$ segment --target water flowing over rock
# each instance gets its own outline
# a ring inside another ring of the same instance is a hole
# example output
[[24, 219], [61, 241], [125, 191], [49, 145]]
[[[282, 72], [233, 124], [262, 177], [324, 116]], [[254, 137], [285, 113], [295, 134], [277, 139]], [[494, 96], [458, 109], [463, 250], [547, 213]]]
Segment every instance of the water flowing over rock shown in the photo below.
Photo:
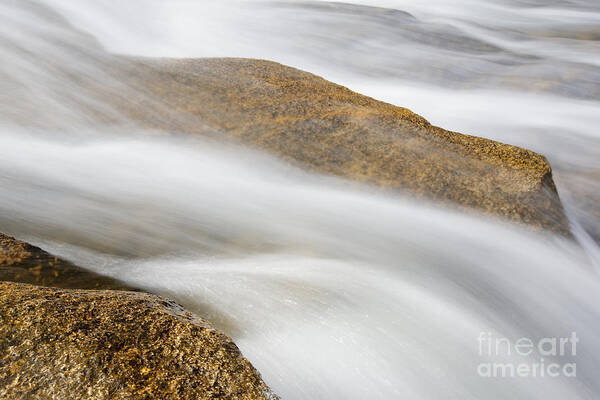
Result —
[[[0, 3], [0, 182], [0, 230], [46, 250], [0, 234], [0, 398], [161, 398], [275, 399], [268, 386], [285, 400], [490, 399], [570, 400], [600, 398], [600, 307], [600, 250], [594, 240], [600, 238], [600, 102], [599, 50], [600, 2], [592, 0], [485, 0], [414, 2], [362, 0], [355, 2], [264, 0], [208, 2], [173, 1], [23, 0]], [[537, 347], [527, 356], [510, 353], [524, 337], [539, 343], [568, 336], [577, 333], [579, 352], [559, 357]], [[534, 370], [533, 379], [489, 379], [477, 368], [486, 363]], [[576, 365], [577, 376], [535, 376], [555, 363]], [[481, 336], [509, 341], [509, 352], [482, 352]]]
[[[7, 35], [6, 43], [0, 42], [0, 46], [10, 58], [37, 72], [41, 60], [52, 65], [52, 73], [19, 74], [9, 82], [13, 99], [5, 102], [30, 105], [42, 100], [53, 107], [36, 107], [34, 120], [28, 113], [13, 114], [12, 108], [0, 111], [5, 118], [22, 126], [75, 130], [79, 127], [126, 126], [131, 130], [132, 123], [168, 132], [186, 132], [237, 141], [266, 151], [313, 172], [329, 174], [404, 192], [422, 199], [429, 199], [465, 209], [481, 211], [529, 225], [566, 233], [568, 225], [552, 179], [551, 169], [545, 157], [528, 150], [486, 139], [452, 132], [431, 125], [427, 120], [405, 108], [394, 106], [359, 94], [310, 73], [264, 60], [219, 58], [189, 59], [136, 58], [107, 53], [94, 39], [74, 28], [61, 16], [35, 2], [26, 2], [28, 11], [36, 18], [8, 20], [13, 29], [27, 31], [28, 46], [36, 45], [36, 53], [28, 52], [19, 38]], [[51, 21], [53, 30], [42, 30], [33, 22], [40, 19]], [[401, 13], [398, 17], [412, 21], [413, 17]], [[318, 7], [333, 8], [330, 3]]]
[[48, 286], [71, 289], [100, 289], [123, 290], [132, 290], [132, 288], [120, 282], [86, 270], [52, 255], [37, 247], [0, 233], [0, 281], [5, 281], [25, 283], [41, 286]]
[[272, 153], [314, 172], [331, 174], [392, 189], [399, 189], [413, 195], [505, 217], [511, 220], [556, 231], [568, 232], [567, 223], [552, 178], [551, 169], [545, 157], [528, 150], [490, 140], [448, 131], [432, 125], [423, 118], [407, 109], [391, 105], [356, 93], [312, 74], [269, 61], [245, 59], [161, 59], [136, 60], [121, 67], [130, 70], [123, 79], [136, 89], [164, 102], [163, 115], [152, 114], [150, 119], [145, 116], [145, 103], [137, 103], [134, 96], [121, 108], [154, 128], [172, 129], [175, 122], [178, 130], [206, 134], [225, 133], [227, 137]]
[[[188, 312], [172, 301], [151, 294], [108, 290], [84, 290], [51, 288], [11, 282], [0, 282], [0, 379], [0, 398], [49, 398], [72, 399], [92, 398], [201, 399], [275, 399], [257, 372], [228, 337], [212, 328], [206, 321]], [[70, 287], [81, 286], [111, 288], [123, 288], [117, 282], [86, 271], [50, 255], [38, 248], [2, 235], [0, 242], [0, 278]]]

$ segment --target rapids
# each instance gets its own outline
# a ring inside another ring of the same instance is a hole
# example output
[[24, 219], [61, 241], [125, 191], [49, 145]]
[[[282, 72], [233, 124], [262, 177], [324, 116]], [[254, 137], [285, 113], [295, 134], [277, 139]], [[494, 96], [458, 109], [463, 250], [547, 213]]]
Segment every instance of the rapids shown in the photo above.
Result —
[[[594, 399], [600, 397], [598, 370], [600, 363], [600, 250], [593, 236], [600, 228], [600, 217], [585, 204], [600, 197], [600, 7], [595, 1], [485, 0], [442, 1], [362, 0], [351, 3], [307, 1], [234, 1], [132, 0], [125, 2], [102, 0], [19, 0], [0, 3], [0, 231], [17, 236], [87, 268], [174, 299], [229, 334], [275, 392], [285, 399]], [[270, 59], [313, 72], [365, 94], [409, 108], [442, 127], [531, 148], [549, 157], [576, 240], [534, 233], [491, 218], [456, 213], [434, 204], [412, 202], [400, 193], [386, 193], [297, 170], [265, 154], [205, 139], [147, 133], [89, 94], [72, 76], [83, 74], [101, 82], [109, 79], [97, 65], [112, 62], [96, 43], [113, 53], [161, 57], [237, 56]], [[481, 354], [479, 339], [482, 333], [512, 340], [568, 337], [575, 331], [579, 339], [576, 354], [546, 358], [538, 348], [528, 356]], [[546, 363], [577, 363], [577, 376], [489, 378], [478, 375], [478, 365], [489, 362], [538, 363], [544, 357]], [[102, 126], [80, 108], [112, 116], [117, 123]]]

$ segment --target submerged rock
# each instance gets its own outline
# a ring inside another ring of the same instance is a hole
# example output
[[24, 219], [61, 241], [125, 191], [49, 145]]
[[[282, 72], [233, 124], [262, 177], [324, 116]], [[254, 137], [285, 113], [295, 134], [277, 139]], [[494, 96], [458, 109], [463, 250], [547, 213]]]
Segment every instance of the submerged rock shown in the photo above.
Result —
[[[550, 165], [543, 156], [528, 150], [486, 139], [449, 131], [433, 126], [423, 118], [407, 109], [395, 106], [364, 96], [312, 74], [273, 62], [247, 59], [139, 59], [117, 66], [113, 72], [146, 97], [131, 96], [121, 107], [129, 115], [151, 127], [165, 130], [216, 135], [268, 151], [314, 172], [331, 174], [392, 189], [399, 189], [416, 197], [437, 200], [466, 209], [475, 209], [534, 226], [561, 232], [568, 232], [567, 222], [553, 182]], [[149, 114], [147, 98], [157, 99], [163, 106], [154, 104]]]
[[48, 286], [64, 288], [95, 289], [109, 289], [132, 290], [129, 286], [116, 280], [86, 270], [52, 255], [37, 247], [0, 233], [0, 281], [6, 281], [26, 283], [43, 286]]
[[116, 291], [72, 290], [39, 287], [25, 284], [2, 282], [0, 288], [0, 398], [7, 399], [81, 399], [85, 398], [102, 399], [132, 398], [143, 399], [275, 399], [257, 372], [229, 338], [209, 326], [207, 322], [186, 311], [175, 303], [160, 297], [142, 293]]

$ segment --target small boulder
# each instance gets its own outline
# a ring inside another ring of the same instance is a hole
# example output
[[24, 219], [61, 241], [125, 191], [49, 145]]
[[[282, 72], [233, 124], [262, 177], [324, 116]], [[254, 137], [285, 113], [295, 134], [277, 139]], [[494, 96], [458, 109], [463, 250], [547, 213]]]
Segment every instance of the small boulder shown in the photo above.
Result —
[[119, 291], [74, 290], [40, 287], [21, 283], [0, 282], [0, 398], [7, 399], [204, 399], [276, 399], [257, 372], [229, 338], [212, 328], [207, 322], [188, 312], [172, 301], [149, 294]]

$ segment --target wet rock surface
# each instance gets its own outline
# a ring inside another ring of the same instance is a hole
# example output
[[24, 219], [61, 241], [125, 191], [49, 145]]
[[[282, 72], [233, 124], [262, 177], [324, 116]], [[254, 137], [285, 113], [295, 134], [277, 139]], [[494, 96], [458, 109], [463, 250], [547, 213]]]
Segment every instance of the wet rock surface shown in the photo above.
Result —
[[[56, 110], [38, 106], [34, 123], [28, 115], [13, 115], [7, 109], [7, 117], [24, 126], [56, 127], [70, 129], [83, 121], [98, 127], [110, 125], [126, 126], [125, 131], [136, 130], [131, 124], [140, 123], [161, 132], [185, 132], [232, 140], [269, 152], [310, 171], [333, 175], [407, 193], [422, 199], [430, 199], [470, 210], [474, 209], [532, 226], [563, 232], [569, 229], [553, 183], [550, 166], [544, 157], [531, 151], [485, 139], [452, 132], [433, 126], [423, 118], [404, 108], [393, 106], [359, 94], [312, 74], [269, 61], [245, 59], [141, 59], [109, 54], [91, 38], [72, 27], [61, 17], [39, 7], [34, 7], [35, 15], [56, 20], [58, 37], [39, 32], [33, 23], [14, 27], [34, 32], [46, 50], [32, 58], [24, 57], [33, 69], [42, 59], [53, 64], [57, 73], [73, 82], [74, 87], [57, 84], [52, 97], [65, 105]], [[398, 11], [368, 7], [368, 21], [385, 21], [372, 26], [390, 26], [403, 31], [415, 29], [415, 16]], [[362, 15], [365, 10], [350, 5], [305, 3], [301, 7], [320, 10], [333, 18]], [[74, 52], [63, 60], [50, 50], [66, 42]], [[39, 97], [34, 93], [10, 91], [15, 99], [26, 104]], [[485, 53], [498, 51], [485, 45], [470, 45]], [[56, 114], [72, 110], [75, 117], [57, 119]], [[14, 87], [26, 88], [32, 86], [14, 81]], [[280, 9], [286, 12], [292, 12], [289, 5]], [[74, 57], [79, 61], [73, 64], [68, 57]], [[465, 43], [461, 35], [455, 42]]]
[[[257, 372], [228, 337], [212, 328], [208, 322], [186, 311], [179, 305], [167, 299], [149, 294], [122, 290], [132, 288], [115, 280], [87, 271], [31, 245], [0, 233], [0, 281], [0, 301], [0, 399], [113, 399], [117, 398], [154, 399], [275, 399]], [[121, 289], [117, 290], [87, 290], [62, 288]], [[53, 288], [36, 286], [49, 285]]]
[[0, 288], [0, 399], [82, 399], [86, 398], [101, 399], [131, 398], [140, 399], [275, 399], [260, 376], [229, 338], [209, 326], [207, 322], [186, 311], [173, 302], [160, 297], [142, 293], [115, 291], [73, 290], [45, 288], [25, 284], [2, 282]]
[[[247, 59], [136, 59], [116, 72], [133, 87], [164, 102], [150, 118], [142, 117], [146, 104], [133, 98], [121, 107], [132, 116], [152, 127], [167, 130], [176, 122], [178, 130], [194, 133], [219, 135], [270, 152], [313, 172], [330, 174], [391, 189], [398, 189], [417, 197], [440, 201], [467, 209], [475, 209], [530, 225], [567, 233], [567, 224], [552, 178], [550, 166], [544, 157], [531, 151], [486, 139], [461, 134], [433, 126], [423, 118], [409, 110], [372, 99], [308, 73], [273, 62]], [[173, 115], [188, 117], [174, 120]]]
[[127, 285], [118, 281], [86, 270], [52, 255], [37, 247], [0, 233], [0, 281], [6, 281], [26, 283], [42, 286], [49, 286], [63, 288], [133, 290]]

